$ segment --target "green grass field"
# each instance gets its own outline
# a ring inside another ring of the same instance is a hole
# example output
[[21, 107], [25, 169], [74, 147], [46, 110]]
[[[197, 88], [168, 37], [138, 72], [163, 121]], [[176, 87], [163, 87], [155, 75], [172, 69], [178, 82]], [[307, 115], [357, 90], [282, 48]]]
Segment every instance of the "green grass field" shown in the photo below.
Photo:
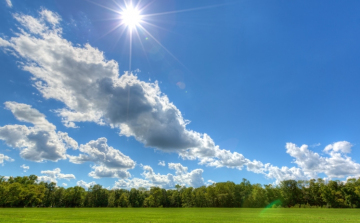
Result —
[[0, 222], [42, 222], [46, 223], [55, 222], [144, 222], [151, 223], [174, 222], [198, 223], [205, 222], [299, 222], [360, 222], [360, 210], [356, 209], [254, 209], [249, 209], [243, 208], [239, 209], [233, 208], [181, 208], [177, 209], [157, 208], [150, 209], [150, 208], [86, 208], [24, 208], [18, 209], [0, 208]]

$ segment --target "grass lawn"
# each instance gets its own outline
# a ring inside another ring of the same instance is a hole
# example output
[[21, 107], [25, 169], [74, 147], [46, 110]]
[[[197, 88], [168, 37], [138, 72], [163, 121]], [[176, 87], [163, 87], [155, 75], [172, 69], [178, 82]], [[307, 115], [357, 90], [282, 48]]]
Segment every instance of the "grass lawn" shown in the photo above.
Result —
[[360, 222], [360, 209], [254, 209], [249, 209], [243, 208], [239, 209], [233, 208], [163, 208], [73, 208], [0, 208], [0, 222], [42, 222], [46, 223], [55, 222], [145, 222], [149, 223], [174, 222], [194, 223], [203, 222], [283, 222], [332, 222], [336, 223], [343, 222]]

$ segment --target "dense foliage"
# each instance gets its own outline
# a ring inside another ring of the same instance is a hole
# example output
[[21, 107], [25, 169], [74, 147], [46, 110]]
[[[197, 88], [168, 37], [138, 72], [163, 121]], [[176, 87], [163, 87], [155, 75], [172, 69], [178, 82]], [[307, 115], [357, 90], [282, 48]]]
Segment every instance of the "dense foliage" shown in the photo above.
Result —
[[344, 208], [360, 208], [360, 179], [348, 179], [346, 183], [339, 181], [330, 181], [326, 183], [322, 179], [306, 181], [285, 180], [276, 186], [269, 185], [251, 184], [248, 180], [244, 179], [239, 185], [232, 182], [225, 182], [197, 188], [187, 187], [176, 185], [176, 189], [168, 190], [157, 187], [153, 187], [149, 190], [142, 188], [128, 190], [122, 189], [115, 189], [109, 190], [104, 188], [100, 185], [93, 185], [87, 190], [78, 186], [66, 188], [59, 187], [54, 183], [38, 182], [35, 175], [20, 177], [11, 177], [7, 179], [0, 177], [0, 207], [321, 207]]

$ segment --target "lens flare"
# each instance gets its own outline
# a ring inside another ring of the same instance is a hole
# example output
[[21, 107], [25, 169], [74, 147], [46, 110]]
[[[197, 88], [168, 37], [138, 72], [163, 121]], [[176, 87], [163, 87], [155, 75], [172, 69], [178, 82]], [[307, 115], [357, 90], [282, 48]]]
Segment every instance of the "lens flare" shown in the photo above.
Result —
[[[277, 207], [281, 207], [282, 203], [280, 200], [276, 200], [272, 202], [268, 205], [261, 211], [259, 216], [262, 217], [267, 217], [271, 215], [271, 213], [274, 213], [274, 210], [275, 212]], [[272, 211], [269, 214], [269, 212], [271, 209]]]

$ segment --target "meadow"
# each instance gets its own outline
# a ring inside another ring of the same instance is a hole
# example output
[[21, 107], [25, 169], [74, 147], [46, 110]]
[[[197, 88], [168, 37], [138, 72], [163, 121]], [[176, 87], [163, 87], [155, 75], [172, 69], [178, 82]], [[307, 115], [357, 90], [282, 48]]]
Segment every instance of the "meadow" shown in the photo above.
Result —
[[194, 222], [255, 222], [335, 222], [360, 222], [360, 209], [298, 209], [280, 208], [272, 209], [250, 208], [0, 208], [0, 222], [34, 222], [38, 223], [67, 222], [135, 222], [154, 223], [171, 222], [175, 223], [180, 222], [189, 223]]

